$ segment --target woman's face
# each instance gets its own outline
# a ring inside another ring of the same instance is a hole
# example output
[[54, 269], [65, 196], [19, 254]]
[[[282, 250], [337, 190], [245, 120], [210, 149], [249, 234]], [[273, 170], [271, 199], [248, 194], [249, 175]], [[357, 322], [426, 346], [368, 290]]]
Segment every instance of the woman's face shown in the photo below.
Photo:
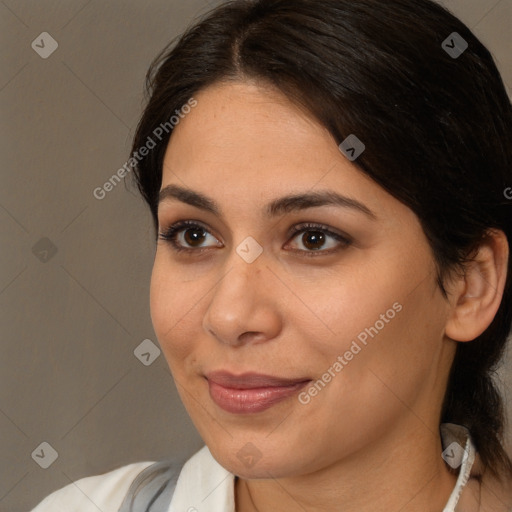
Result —
[[432, 436], [438, 428], [440, 406], [455, 343], [443, 337], [449, 309], [435, 283], [434, 260], [416, 215], [356, 168], [342, 152], [328, 132], [279, 93], [252, 83], [232, 83], [213, 86], [196, 95], [197, 105], [176, 125], [165, 156], [161, 199], [158, 216], [161, 234], [181, 220], [193, 223], [178, 229], [173, 240], [184, 250], [176, 251], [170, 241], [158, 241], [151, 283], [151, 314], [155, 331], [190, 416], [215, 458], [227, 469], [246, 478], [277, 477], [305, 474], [371, 449], [373, 454], [406, 435]]

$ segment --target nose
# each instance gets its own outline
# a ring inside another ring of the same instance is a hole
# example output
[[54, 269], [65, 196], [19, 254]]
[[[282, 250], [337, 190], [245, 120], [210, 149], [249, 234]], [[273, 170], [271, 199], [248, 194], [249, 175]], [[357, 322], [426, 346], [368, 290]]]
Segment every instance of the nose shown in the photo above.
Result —
[[203, 327], [205, 331], [216, 338], [219, 342], [234, 346], [238, 346], [249, 343], [261, 343], [275, 338], [281, 330], [282, 326], [281, 314], [279, 308], [279, 299], [276, 289], [275, 277], [266, 265], [264, 257], [260, 257], [252, 263], [248, 263], [234, 252], [227, 266], [228, 270], [213, 289], [208, 306], [203, 318]]

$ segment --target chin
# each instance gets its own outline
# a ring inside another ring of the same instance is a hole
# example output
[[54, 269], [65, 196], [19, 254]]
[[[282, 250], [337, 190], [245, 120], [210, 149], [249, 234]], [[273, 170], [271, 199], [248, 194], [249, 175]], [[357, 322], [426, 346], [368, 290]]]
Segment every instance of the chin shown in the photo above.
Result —
[[[274, 460], [274, 457], [270, 460], [262, 458], [258, 460], [252, 465], [239, 460], [237, 457], [227, 456], [225, 454], [218, 456], [212, 453], [216, 459], [225, 469], [239, 477], [246, 479], [257, 479], [280, 478], [289, 476], [287, 469], [278, 460]], [[290, 461], [287, 461], [286, 465], [290, 465]]]
[[282, 445], [280, 450], [272, 443], [262, 437], [261, 441], [257, 440], [250, 442], [243, 441], [236, 439], [227, 443], [210, 442], [206, 443], [213, 456], [222, 467], [239, 477], [246, 479], [261, 479], [289, 477], [300, 473], [300, 467], [305, 461], [292, 459], [289, 454], [297, 451], [293, 449], [284, 449]]

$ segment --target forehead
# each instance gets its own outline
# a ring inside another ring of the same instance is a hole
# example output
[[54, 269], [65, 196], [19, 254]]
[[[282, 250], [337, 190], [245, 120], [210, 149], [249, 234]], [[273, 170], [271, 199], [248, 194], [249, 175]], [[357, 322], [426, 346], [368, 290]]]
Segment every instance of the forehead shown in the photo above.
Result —
[[198, 104], [175, 127], [164, 157], [162, 190], [171, 185], [194, 190], [219, 199], [219, 201], [244, 208], [269, 202], [279, 196], [328, 190], [367, 204], [369, 210], [376, 211], [384, 206], [383, 201], [394, 199], [343, 155], [328, 130], [276, 90], [251, 83], [222, 83], [205, 89], [194, 96]]
[[[201, 91], [195, 97], [198, 105], [174, 128], [168, 149], [172, 147], [175, 158], [182, 157], [180, 148], [187, 152], [187, 157], [195, 156], [202, 157], [215, 155], [219, 159], [223, 156], [226, 160], [239, 158], [245, 161], [246, 166], [251, 157], [257, 157], [259, 162], [264, 159], [276, 160], [285, 154], [294, 159], [310, 155], [304, 146], [318, 145], [317, 151], [321, 151], [319, 144], [324, 143], [326, 138], [330, 137], [326, 129], [275, 89], [253, 83], [237, 82], [216, 84]], [[186, 138], [186, 148], [179, 143]], [[176, 145], [180, 147], [175, 151]]]
[[165, 182], [167, 173], [185, 171], [189, 174], [200, 173], [205, 177], [211, 169], [215, 171], [214, 179], [248, 180], [253, 175], [257, 175], [259, 183], [263, 177], [273, 177], [273, 183], [288, 178], [318, 180], [341, 158], [336, 144], [326, 129], [298, 108], [279, 92], [250, 83], [232, 82], [217, 84], [200, 91], [195, 97], [197, 104], [179, 123], [174, 129], [165, 154], [163, 171]]

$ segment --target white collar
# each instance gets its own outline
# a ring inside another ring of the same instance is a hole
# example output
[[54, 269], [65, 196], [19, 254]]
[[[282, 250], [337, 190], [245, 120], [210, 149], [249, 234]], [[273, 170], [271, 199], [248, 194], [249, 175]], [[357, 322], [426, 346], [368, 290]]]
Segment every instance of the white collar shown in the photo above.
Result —
[[[172, 501], [168, 512], [235, 512], [235, 492], [234, 485], [236, 476], [223, 468], [213, 457], [206, 445], [186, 462], [179, 476]], [[457, 425], [445, 423], [441, 425], [441, 434], [445, 456], [457, 456], [457, 451], [452, 443], [457, 442], [461, 448], [464, 444], [464, 452], [459, 448], [462, 458], [457, 481], [443, 512], [457, 512], [455, 507], [468, 480], [476, 455], [476, 451], [467, 429]]]
[[476, 456], [476, 450], [468, 430], [464, 427], [453, 424], [446, 423], [441, 425], [440, 431], [444, 450], [443, 455], [449, 451], [450, 456], [454, 450], [449, 450], [453, 443], [457, 443], [460, 447], [464, 446], [464, 451], [462, 455], [462, 460], [456, 484], [443, 511], [444, 512], [457, 512], [456, 506], [465, 487], [469, 479], [471, 470], [473, 466]]
[[235, 512], [235, 505], [234, 498], [235, 492], [234, 485], [235, 475], [223, 468], [213, 457], [206, 445], [186, 462], [180, 473], [168, 512]]

